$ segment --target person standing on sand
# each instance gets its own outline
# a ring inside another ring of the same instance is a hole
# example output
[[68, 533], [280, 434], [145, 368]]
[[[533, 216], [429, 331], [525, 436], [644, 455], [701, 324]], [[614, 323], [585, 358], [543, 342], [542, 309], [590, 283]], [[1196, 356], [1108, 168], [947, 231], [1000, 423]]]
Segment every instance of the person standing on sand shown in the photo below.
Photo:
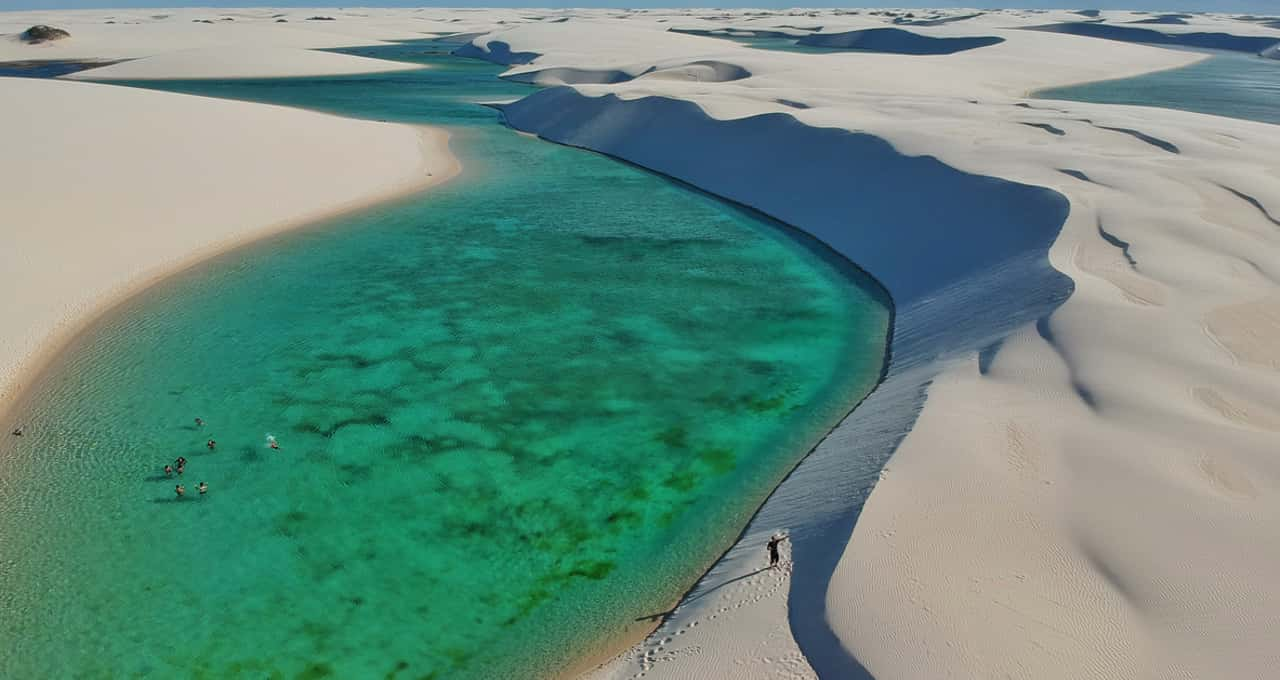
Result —
[[780, 559], [779, 548], [780, 543], [788, 539], [787, 535], [780, 533], [776, 533], [769, 540], [767, 546], [770, 561], [769, 568], [771, 569], [777, 566]]

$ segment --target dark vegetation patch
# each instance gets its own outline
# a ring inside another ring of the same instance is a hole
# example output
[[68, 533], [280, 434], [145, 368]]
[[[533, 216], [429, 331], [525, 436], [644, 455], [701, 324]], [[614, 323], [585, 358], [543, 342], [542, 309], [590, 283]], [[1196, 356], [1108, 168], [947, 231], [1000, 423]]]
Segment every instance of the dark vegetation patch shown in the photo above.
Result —
[[37, 44], [64, 39], [71, 37], [69, 32], [63, 29], [41, 24], [42, 25], [33, 25], [21, 33], [19, 37], [21, 40], [30, 44]]

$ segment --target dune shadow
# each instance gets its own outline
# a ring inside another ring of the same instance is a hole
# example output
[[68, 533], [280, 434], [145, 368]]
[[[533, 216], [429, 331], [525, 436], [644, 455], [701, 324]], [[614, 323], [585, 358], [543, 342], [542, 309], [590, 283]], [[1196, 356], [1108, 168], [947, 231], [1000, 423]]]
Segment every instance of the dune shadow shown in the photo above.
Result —
[[1263, 36], [1235, 35], [1219, 32], [1180, 32], [1168, 33], [1151, 29], [1132, 26], [1122, 26], [1093, 22], [1068, 22], [1062, 23], [1025, 27], [1020, 30], [1051, 32], [1124, 42], [1152, 44], [1196, 48], [1203, 48], [1252, 53], [1260, 53], [1278, 42], [1272, 37]]
[[452, 51], [453, 56], [482, 59], [505, 65], [517, 65], [528, 64], [540, 56], [538, 52], [520, 52], [512, 51], [508, 43], [498, 40], [491, 40], [482, 48], [477, 46], [470, 42], [464, 44]]
[[725, 581], [714, 586], [701, 590], [696, 594], [686, 599], [685, 602], [692, 602], [700, 599], [715, 591], [739, 581], [741, 581], [764, 572], [769, 571], [769, 567], [763, 567], [759, 569]]
[[897, 28], [871, 28], [837, 33], [813, 34], [799, 38], [796, 43], [801, 46], [907, 55], [947, 55], [1002, 43], [1005, 39], [994, 36], [950, 37], [938, 37], [928, 36]]
[[[571, 88], [556, 86], [500, 107], [508, 125], [543, 138], [620, 158], [759, 211], [786, 224], [804, 226], [796, 240], [815, 239], [823, 248], [866, 272], [883, 289], [872, 294], [892, 296], [887, 368], [877, 388], [777, 487], [720, 563], [752, 558], [743, 552], [758, 550], [763, 537], [785, 526], [792, 538], [793, 573], [789, 583], [787, 617], [792, 636], [818, 677], [864, 680], [872, 676], [828, 619], [827, 597], [866, 500], [886, 462], [913, 427], [934, 376], [952, 361], [981, 355], [982, 368], [989, 368], [1008, 335], [1051, 315], [1074, 291], [1074, 280], [1052, 267], [1047, 256], [1069, 214], [1067, 198], [1049, 189], [963, 172], [933, 157], [904, 155], [880, 137], [836, 128], [813, 127], [779, 111], [731, 120], [714, 119], [695, 103], [656, 96], [624, 100], [613, 94], [591, 98]], [[698, 586], [683, 601], [701, 596]]]

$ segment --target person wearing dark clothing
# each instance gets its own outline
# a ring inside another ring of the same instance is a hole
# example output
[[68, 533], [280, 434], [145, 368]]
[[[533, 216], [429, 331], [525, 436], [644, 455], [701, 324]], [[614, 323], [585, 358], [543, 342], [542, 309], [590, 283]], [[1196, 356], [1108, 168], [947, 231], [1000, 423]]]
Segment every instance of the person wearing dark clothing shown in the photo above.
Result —
[[779, 544], [788, 538], [785, 534], [774, 534], [768, 542], [767, 547], [770, 561], [769, 568], [774, 568], [778, 563], [780, 559], [779, 550]]

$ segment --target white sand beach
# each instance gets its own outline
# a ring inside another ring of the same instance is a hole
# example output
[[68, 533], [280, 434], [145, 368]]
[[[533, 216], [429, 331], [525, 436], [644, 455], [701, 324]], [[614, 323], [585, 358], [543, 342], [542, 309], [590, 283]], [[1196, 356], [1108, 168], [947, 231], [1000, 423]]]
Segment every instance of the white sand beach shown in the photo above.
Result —
[[6, 401], [19, 393], [43, 360], [100, 309], [165, 274], [239, 244], [336, 213], [419, 190], [448, 178], [457, 171], [444, 131], [348, 119], [291, 109], [86, 83], [0, 77], [0, 89], [7, 103], [0, 115], [0, 137], [4, 151], [0, 169], [0, 200], [5, 206], [4, 250], [0, 251], [0, 288], [13, 292], [0, 300], [0, 398]]
[[[1029, 99], [1033, 90], [1175, 68], [1203, 59], [1200, 54], [1022, 28], [1085, 18], [1070, 11], [914, 10], [908, 24], [900, 11], [692, 11], [188, 10], [0, 13], [0, 59], [138, 60], [104, 68], [104, 77], [228, 77], [257, 67], [272, 76], [400, 67], [306, 50], [412, 37], [461, 33], [465, 54], [513, 65], [508, 77], [552, 86], [506, 108], [509, 123], [523, 132], [617, 156], [760, 210], [822, 238], [885, 284], [897, 303], [892, 364], [885, 381], [776, 491], [738, 541], [647, 639], [590, 674], [593, 678], [743, 679], [748, 678], [1270, 678], [1280, 661], [1280, 394], [1280, 127], [1173, 110]], [[300, 221], [425, 186], [455, 169], [440, 133], [279, 108], [73, 82], [5, 80], [0, 185], [9, 212], [0, 269], [6, 291], [0, 340], [0, 395], [21, 390], [20, 371], [104, 303], [206, 254]], [[945, 55], [770, 52], [687, 31], [801, 35], [893, 28], [929, 39], [997, 37], [1001, 42]], [[1057, 219], [1006, 210], [1006, 220], [971, 223], [950, 208], [965, 173], [1051, 190], [1063, 209]], [[1142, 25], [1171, 32], [1214, 31], [1280, 40], [1280, 29], [1225, 15], [1201, 15], [1182, 23]], [[895, 202], [919, 204], [938, 219], [899, 222], [892, 211], [867, 212], [865, 192], [879, 177]], [[14, 35], [35, 22], [66, 27], [73, 37], [47, 45], [20, 45]], [[783, 569], [762, 572], [765, 539], [780, 528], [791, 532]], [[931, 157], [944, 166], [926, 180], [909, 174]], [[1151, 17], [1116, 11], [1093, 19], [1119, 24]], [[246, 59], [222, 59], [247, 44]]]

